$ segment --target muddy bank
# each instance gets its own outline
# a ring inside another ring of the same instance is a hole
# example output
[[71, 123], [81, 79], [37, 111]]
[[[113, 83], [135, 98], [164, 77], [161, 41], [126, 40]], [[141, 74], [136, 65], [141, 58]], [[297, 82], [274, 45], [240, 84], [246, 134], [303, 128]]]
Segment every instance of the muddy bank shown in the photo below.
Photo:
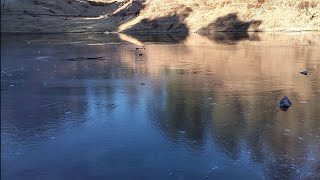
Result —
[[28, 0], [21, 2], [12, 0], [7, 2], [1, 6], [1, 33], [31, 33], [48, 32], [52, 33], [77, 32], [148, 32], [157, 33], [161, 32], [170, 33], [174, 32], [185, 33], [195, 32], [205, 34], [209, 34], [220, 31], [239, 31], [243, 32], [250, 31], [320, 31], [320, 13], [317, 11], [320, 7], [320, 0], [304, 1], [288, 0], [290, 1], [276, 0], [254, 0], [250, 1], [236, 0], [211, 0], [201, 1], [191, 0], [187, 2], [180, 0], [165, 0], [161, 1], [155, 0], [95, 0], [89, 1], [81, 0]]

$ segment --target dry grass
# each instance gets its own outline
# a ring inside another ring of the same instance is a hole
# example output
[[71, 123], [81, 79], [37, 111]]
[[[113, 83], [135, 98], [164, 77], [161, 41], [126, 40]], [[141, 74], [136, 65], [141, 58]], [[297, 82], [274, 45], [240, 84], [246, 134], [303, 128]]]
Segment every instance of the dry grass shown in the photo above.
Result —
[[[184, 24], [190, 32], [195, 32], [202, 28], [207, 26], [215, 21], [219, 18], [227, 15], [236, 13], [240, 21], [246, 22], [261, 21], [260, 26], [250, 26], [248, 31], [271, 31], [294, 30], [320, 30], [320, 0], [187, 0], [90, 0], [28, 0], [22, 2], [20, 6], [11, 6], [7, 3], [6, 7], [1, 9], [2, 17], [2, 28], [6, 31], [16, 31], [16, 29], [22, 29], [25, 31], [32, 31], [41, 29], [41, 31], [54, 30], [58, 30], [70, 31], [74, 29], [83, 29], [88, 26], [92, 26], [91, 31], [95, 30], [99, 31], [102, 29], [110, 31], [116, 30], [121, 31], [128, 29], [139, 24], [143, 19], [153, 23], [152, 27], [156, 27], [167, 31], [168, 27], [160, 27], [166, 25], [177, 27], [177, 23]], [[65, 14], [85, 16], [91, 17], [95, 16], [97, 18], [84, 18], [71, 21], [67, 21], [62, 17], [50, 17], [40, 16], [35, 18], [22, 14], [23, 10], [36, 14], [45, 14], [52, 11], [58, 14]], [[136, 1], [144, 2], [144, 9], [135, 14], [125, 12], [132, 12], [132, 4]], [[122, 17], [114, 17], [115, 14], [119, 14], [119, 12], [125, 16], [132, 16], [124, 22], [120, 22]], [[165, 20], [168, 17], [172, 17], [177, 16], [178, 18], [171, 18], [165, 24], [157, 23], [157, 19]], [[175, 22], [169, 22], [173, 19], [175, 19]], [[187, 16], [184, 12], [188, 10]]]
[[193, 9], [188, 18], [183, 19], [183, 23], [186, 23], [190, 31], [195, 32], [216, 20], [216, 19], [233, 13], [237, 13], [240, 19], [244, 21], [263, 21], [259, 27], [251, 27], [247, 30], [252, 31], [260, 30], [265, 31], [299, 30], [319, 30], [320, 18], [319, 19], [320, 0], [311, 0], [307, 1], [303, 0], [201, 0], [203, 1], [195, 0], [191, 0], [187, 1], [183, 0], [164, 0], [160, 1], [150, 1], [148, 7], [141, 12], [142, 17], [137, 18], [134, 22], [129, 22], [120, 27], [121, 30], [128, 28], [143, 19], [155, 19], [160, 17], [169, 16], [173, 14], [178, 14], [183, 9], [180, 7], [189, 7]]

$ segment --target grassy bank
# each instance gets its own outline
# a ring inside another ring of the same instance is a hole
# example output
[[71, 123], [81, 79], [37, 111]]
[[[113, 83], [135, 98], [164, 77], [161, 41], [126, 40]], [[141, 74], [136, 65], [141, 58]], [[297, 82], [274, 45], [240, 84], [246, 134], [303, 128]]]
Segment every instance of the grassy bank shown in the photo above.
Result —
[[97, 32], [95, 31], [103, 32], [107, 31], [117, 32], [121, 31], [130, 32], [138, 31], [145, 32], [181, 32], [188, 33], [192, 32], [205, 33], [212, 33], [218, 31], [320, 31], [320, 0], [225, 0], [138, 0], [94, 0], [90, 1], [80, 0], [26, 0], [22, 2], [10, 0], [1, 9], [1, 32]]

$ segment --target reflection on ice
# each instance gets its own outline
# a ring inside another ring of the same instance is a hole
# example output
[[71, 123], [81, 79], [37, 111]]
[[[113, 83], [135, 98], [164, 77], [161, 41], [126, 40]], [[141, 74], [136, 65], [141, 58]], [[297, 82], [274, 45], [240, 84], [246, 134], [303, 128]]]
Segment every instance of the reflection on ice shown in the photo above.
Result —
[[[166, 179], [170, 177], [190, 179], [215, 178], [276, 179], [315, 178], [319, 177], [320, 151], [320, 122], [318, 117], [320, 108], [320, 66], [318, 48], [319, 34], [254, 34], [257, 38], [244, 37], [240, 38], [223, 37], [222, 41], [232, 42], [228, 44], [206, 36], [192, 35], [187, 37], [139, 35], [120, 35], [116, 34], [100, 35], [72, 34], [74, 35], [30, 36], [2, 36], [1, 61], [1, 131], [2, 173], [5, 178], [15, 178], [94, 177], [102, 172], [101, 177], [106, 179], [153, 178]], [[284, 96], [288, 96], [293, 105], [286, 112], [279, 110], [279, 100]], [[60, 60], [81, 57], [105, 57], [105, 60], [67, 61]], [[298, 73], [302, 69], [308, 69], [308, 77]]]

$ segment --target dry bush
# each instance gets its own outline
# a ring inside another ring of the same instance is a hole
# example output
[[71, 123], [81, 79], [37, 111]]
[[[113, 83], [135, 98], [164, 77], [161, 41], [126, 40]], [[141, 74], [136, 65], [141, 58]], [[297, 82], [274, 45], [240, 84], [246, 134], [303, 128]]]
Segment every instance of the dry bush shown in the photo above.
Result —
[[261, 4], [248, 4], [247, 7], [247, 9], [252, 9], [253, 8], [257, 9], [261, 7]]
[[248, 12], [246, 13], [242, 16], [243, 21], [244, 20], [246, 20], [251, 19], [252, 15], [252, 13], [250, 12]]
[[289, 3], [288, 1], [286, 5], [290, 7], [294, 7], [296, 3], [295, 1], [289, 1]]
[[298, 4], [298, 8], [301, 10], [310, 8], [314, 8], [317, 7], [317, 6], [319, 2], [311, 1], [303, 1]]
[[233, 1], [229, 0], [224, 3], [226, 4], [231, 4], [232, 2]]
[[309, 1], [303, 1], [299, 3], [298, 6], [298, 7], [300, 10], [307, 9], [311, 6], [310, 5]]
[[317, 7], [317, 6], [319, 2], [312, 1], [310, 4], [310, 7], [313, 8]]
[[228, 0], [229, 1], [225, 1], [221, 3], [221, 7], [225, 7], [223, 6], [228, 5], [232, 3], [232, 1]]

